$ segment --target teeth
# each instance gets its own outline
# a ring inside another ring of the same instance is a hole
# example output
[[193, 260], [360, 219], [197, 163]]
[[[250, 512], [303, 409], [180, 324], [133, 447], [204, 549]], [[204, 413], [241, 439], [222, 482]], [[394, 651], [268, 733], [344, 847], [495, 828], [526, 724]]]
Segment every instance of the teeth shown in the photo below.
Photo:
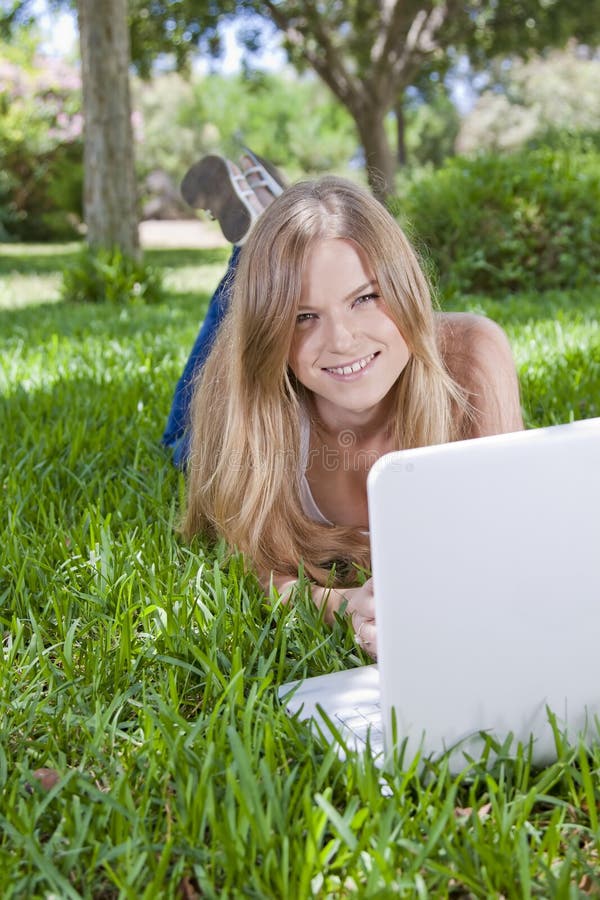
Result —
[[374, 358], [375, 354], [371, 354], [371, 355], [360, 360], [349, 366], [334, 368], [328, 368], [328, 371], [336, 374], [347, 375], [355, 373], [366, 367], [370, 362]]

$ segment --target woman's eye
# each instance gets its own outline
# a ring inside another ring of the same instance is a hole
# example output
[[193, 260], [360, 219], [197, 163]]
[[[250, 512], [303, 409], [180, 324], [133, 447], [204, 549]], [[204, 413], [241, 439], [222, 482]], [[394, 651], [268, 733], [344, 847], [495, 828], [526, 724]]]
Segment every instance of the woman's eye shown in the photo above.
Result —
[[361, 304], [369, 302], [375, 300], [379, 299], [379, 295], [373, 292], [363, 295], [359, 296], [354, 302], [357, 304]]
[[301, 324], [310, 320], [316, 317], [314, 313], [301, 313], [297, 315], [296, 320], [297, 324]]

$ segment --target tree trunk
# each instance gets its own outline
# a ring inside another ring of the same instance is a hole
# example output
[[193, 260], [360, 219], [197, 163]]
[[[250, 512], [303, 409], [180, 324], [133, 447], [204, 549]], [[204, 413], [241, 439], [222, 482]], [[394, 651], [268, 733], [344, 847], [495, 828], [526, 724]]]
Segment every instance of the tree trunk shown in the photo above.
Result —
[[407, 159], [405, 136], [405, 125], [404, 108], [403, 104], [404, 100], [404, 96], [401, 92], [397, 98], [395, 105], [394, 111], [396, 122], [397, 143], [396, 154], [397, 164], [402, 167], [406, 165]]
[[385, 127], [385, 112], [375, 110], [371, 107], [367, 110], [351, 110], [356, 123], [360, 138], [365, 154], [365, 164], [369, 186], [376, 197], [384, 203], [387, 197], [395, 192], [395, 163]]
[[129, 80], [130, 48], [127, 15], [127, 0], [77, 0], [82, 68], [84, 127], [84, 216], [87, 227], [87, 239], [90, 246], [118, 247], [124, 255], [138, 257], [139, 251], [137, 205]]

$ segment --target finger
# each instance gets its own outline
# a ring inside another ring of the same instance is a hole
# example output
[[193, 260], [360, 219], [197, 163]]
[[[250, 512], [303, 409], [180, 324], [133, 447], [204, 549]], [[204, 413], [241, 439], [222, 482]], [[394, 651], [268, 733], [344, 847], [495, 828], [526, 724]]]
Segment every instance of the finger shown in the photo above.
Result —
[[358, 617], [355, 620], [353, 616], [352, 622], [357, 643], [362, 644], [371, 642], [375, 639], [376, 633], [376, 629], [375, 620], [370, 618]]
[[353, 611], [351, 615], [351, 619], [353, 628], [356, 633], [368, 623], [375, 624], [375, 620], [373, 615], [369, 614], [369, 612], [361, 609]]
[[360, 634], [356, 634], [355, 637], [356, 644], [374, 659], [377, 659], [377, 640], [375, 630], [367, 632], [366, 627]]
[[360, 614], [363, 618], [375, 618], [375, 602], [373, 594], [361, 589], [360, 594], [354, 598], [354, 602], [352, 610], [352, 614], [356, 613]]

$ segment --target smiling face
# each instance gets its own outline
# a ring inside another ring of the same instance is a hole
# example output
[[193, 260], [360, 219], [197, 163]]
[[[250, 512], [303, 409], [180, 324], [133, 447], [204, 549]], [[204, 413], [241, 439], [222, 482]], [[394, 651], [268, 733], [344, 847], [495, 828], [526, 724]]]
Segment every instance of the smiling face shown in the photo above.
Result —
[[387, 313], [378, 285], [368, 263], [351, 241], [333, 238], [319, 241], [310, 253], [302, 281], [302, 292], [288, 362], [296, 378], [312, 393], [317, 413], [324, 424], [336, 428], [375, 422], [379, 416], [388, 414], [387, 396], [411, 358], [409, 349], [398, 329]]

